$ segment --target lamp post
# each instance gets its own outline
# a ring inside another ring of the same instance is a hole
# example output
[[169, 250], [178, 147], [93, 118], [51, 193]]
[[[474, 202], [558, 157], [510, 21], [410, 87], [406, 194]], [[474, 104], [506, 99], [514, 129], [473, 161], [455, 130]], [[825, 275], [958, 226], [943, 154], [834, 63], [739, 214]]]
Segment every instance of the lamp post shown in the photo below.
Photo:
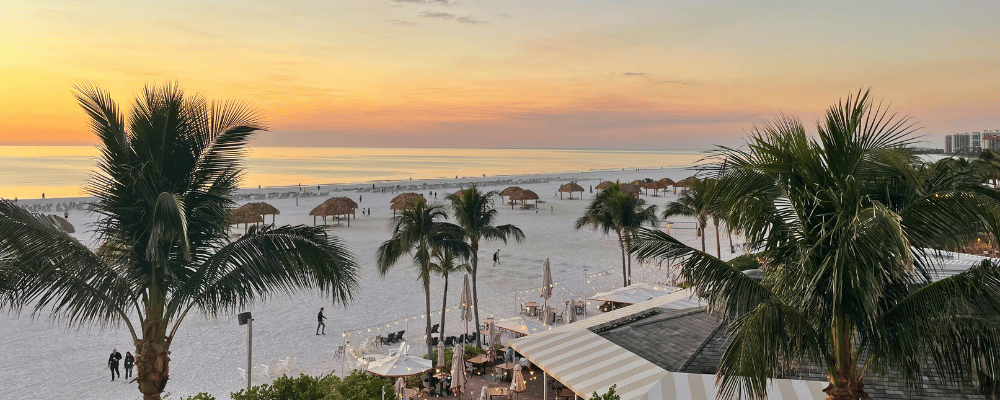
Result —
[[247, 369], [246, 371], [247, 375], [246, 379], [247, 383], [247, 389], [249, 392], [251, 385], [252, 359], [252, 322], [253, 320], [250, 312], [246, 312], [238, 314], [239, 324], [242, 325], [248, 325], [248, 339], [247, 347], [248, 345], [247, 360]]

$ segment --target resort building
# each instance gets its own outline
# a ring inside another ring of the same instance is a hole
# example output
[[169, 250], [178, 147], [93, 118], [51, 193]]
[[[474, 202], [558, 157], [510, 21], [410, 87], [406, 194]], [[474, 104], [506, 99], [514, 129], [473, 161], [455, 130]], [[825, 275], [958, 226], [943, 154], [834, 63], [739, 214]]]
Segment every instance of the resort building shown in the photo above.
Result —
[[944, 151], [948, 154], [957, 154], [977, 153], [983, 150], [988, 149], [996, 151], [1000, 151], [1000, 130], [983, 130], [983, 131], [960, 133], [945, 136]]
[[[613, 384], [622, 400], [658, 400], [681, 399], [712, 400], [717, 398], [716, 368], [729, 344], [728, 323], [711, 314], [702, 306], [678, 308], [677, 304], [691, 305], [692, 292], [686, 289], [640, 303], [511, 341], [509, 345], [544, 372], [546, 385], [550, 377], [554, 379], [553, 384], [561, 386], [583, 398], [589, 398], [593, 393], [604, 394]], [[926, 371], [923, 389], [915, 393], [907, 390], [895, 379], [872, 376], [866, 379], [866, 391], [872, 399], [894, 400], [913, 399], [957, 399], [984, 400], [994, 398], [989, 394], [982, 394], [974, 382], [941, 383], [934, 367]], [[827, 398], [823, 390], [827, 385], [825, 371], [818, 366], [804, 365], [783, 371], [771, 384], [768, 390], [768, 399], [803, 400], [821, 400]], [[939, 270], [932, 275], [935, 280], [962, 272], [979, 262], [980, 257], [954, 254], [942, 260]]]

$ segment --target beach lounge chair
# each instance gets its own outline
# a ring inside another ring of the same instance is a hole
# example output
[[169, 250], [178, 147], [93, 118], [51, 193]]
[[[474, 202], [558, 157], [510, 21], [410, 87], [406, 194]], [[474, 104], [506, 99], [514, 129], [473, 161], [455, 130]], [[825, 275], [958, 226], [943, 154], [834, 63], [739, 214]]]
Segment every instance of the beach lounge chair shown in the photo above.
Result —
[[449, 336], [445, 338], [444, 342], [444, 346], [446, 347], [450, 347], [454, 346], [455, 342], [455, 336]]
[[472, 333], [468, 334], [466, 334], [466, 343], [472, 344], [470, 343], [475, 343], [476, 339], [476, 334]]
[[405, 335], [405, 331], [406, 330], [397, 332], [396, 339], [398, 341], [405, 341], [404, 337]]
[[439, 333], [438, 330], [440, 326], [440, 324], [434, 324], [431, 330], [431, 333]]

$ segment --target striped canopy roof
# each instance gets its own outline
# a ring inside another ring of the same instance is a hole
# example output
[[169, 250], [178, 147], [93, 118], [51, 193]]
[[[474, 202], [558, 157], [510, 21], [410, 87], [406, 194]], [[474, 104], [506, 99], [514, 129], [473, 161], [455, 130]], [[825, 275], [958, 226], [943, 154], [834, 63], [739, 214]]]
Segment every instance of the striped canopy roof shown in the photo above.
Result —
[[[617, 385], [616, 392], [623, 400], [663, 400], [676, 399], [715, 400], [717, 392], [714, 375], [705, 375], [669, 372], [591, 331], [659, 307], [668, 307], [671, 302], [687, 300], [691, 295], [691, 291], [679, 291], [638, 304], [606, 313], [571, 324], [553, 328], [549, 331], [514, 340], [509, 345], [537, 366], [585, 399], [589, 399], [594, 392], [604, 393], [613, 385]], [[806, 400], [823, 400], [826, 396], [821, 390], [826, 386], [826, 382], [777, 379], [773, 381], [767, 399]]]

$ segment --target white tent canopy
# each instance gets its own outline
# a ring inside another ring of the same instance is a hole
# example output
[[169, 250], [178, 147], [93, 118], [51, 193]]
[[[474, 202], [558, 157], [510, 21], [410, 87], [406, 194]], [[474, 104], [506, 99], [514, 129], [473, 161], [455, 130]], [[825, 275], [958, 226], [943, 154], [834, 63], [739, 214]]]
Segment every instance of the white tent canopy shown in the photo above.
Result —
[[542, 325], [544, 324], [529, 318], [515, 317], [495, 321], [494, 323], [497, 328], [514, 332], [525, 336], [550, 330], [553, 326]]
[[367, 367], [367, 371], [375, 375], [393, 378], [417, 375], [428, 371], [432, 369], [432, 364], [431, 360], [410, 356], [401, 355], [399, 356], [391, 357], [371, 362]]
[[612, 302], [628, 304], [636, 304], [669, 294], [677, 290], [677, 287], [662, 285], [652, 285], [645, 283], [637, 283], [632, 285], [616, 289], [609, 292], [598, 293], [590, 297], [589, 300], [593, 301]]

